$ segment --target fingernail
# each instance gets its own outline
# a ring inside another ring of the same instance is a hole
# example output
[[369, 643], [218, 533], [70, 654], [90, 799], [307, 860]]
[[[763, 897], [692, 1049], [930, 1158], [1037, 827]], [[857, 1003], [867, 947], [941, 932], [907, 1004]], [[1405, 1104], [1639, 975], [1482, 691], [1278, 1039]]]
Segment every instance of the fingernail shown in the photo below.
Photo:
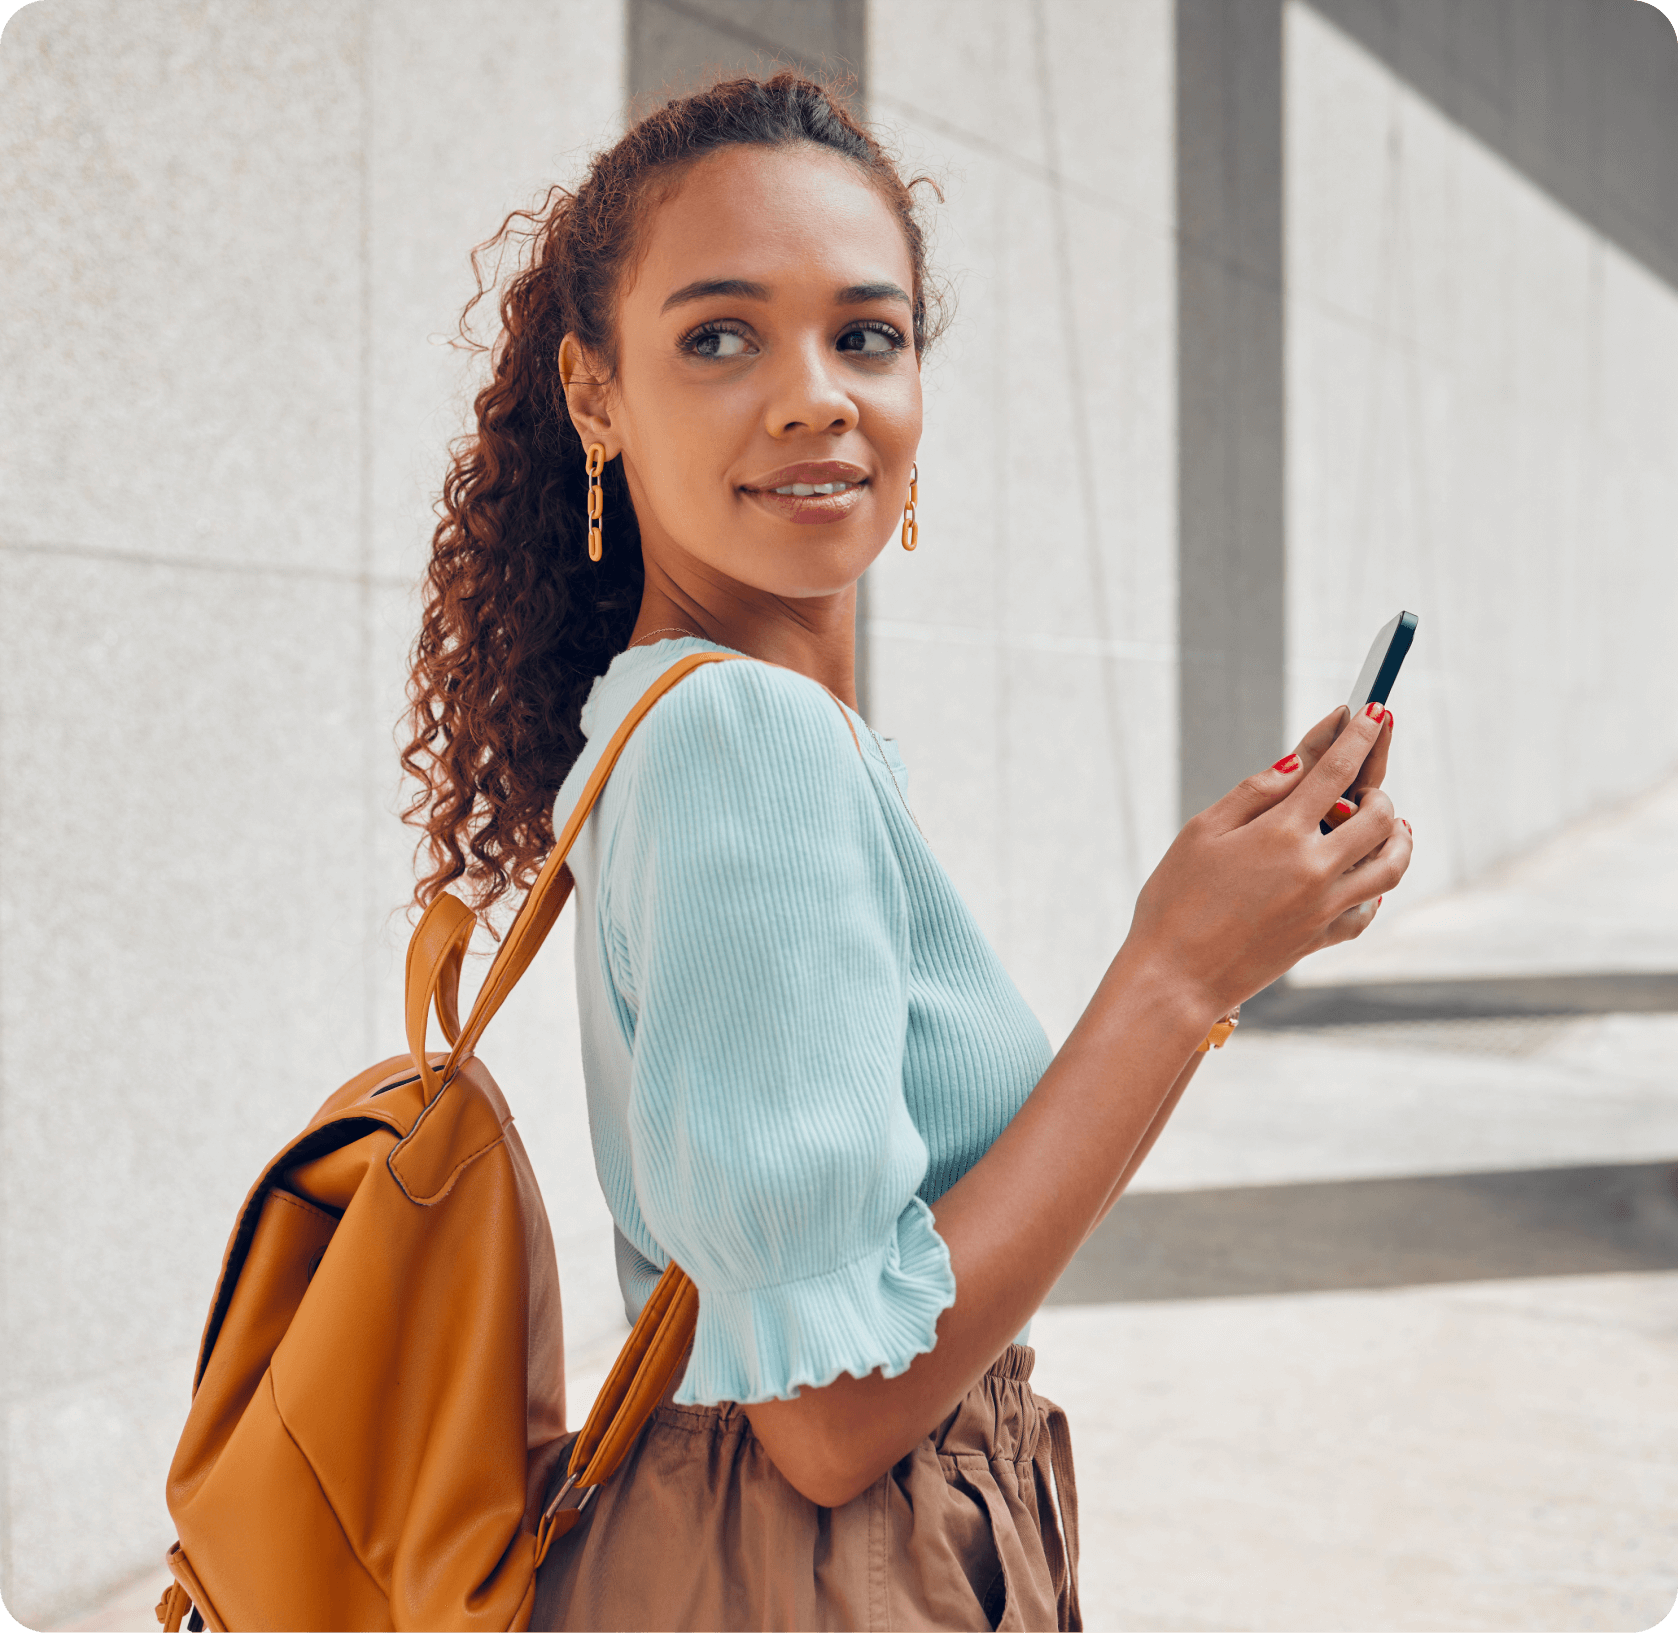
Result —
[[1366, 707], [1365, 712], [1366, 716], [1374, 720], [1380, 721], [1387, 711], [1381, 703], [1371, 701]]
[[1378, 897], [1375, 907], [1376, 907], [1377, 911], [1384, 901], [1384, 895]]
[[1408, 834], [1412, 832], [1410, 823], [1405, 819], [1400, 818], [1401, 821], [1405, 827]]
[[1301, 761], [1297, 752], [1286, 756], [1275, 764], [1272, 769], [1278, 772], [1290, 773], [1300, 768]]
[[1351, 801], [1344, 797], [1339, 797], [1335, 803], [1335, 809], [1341, 812], [1347, 817], [1356, 814], [1357, 807]]

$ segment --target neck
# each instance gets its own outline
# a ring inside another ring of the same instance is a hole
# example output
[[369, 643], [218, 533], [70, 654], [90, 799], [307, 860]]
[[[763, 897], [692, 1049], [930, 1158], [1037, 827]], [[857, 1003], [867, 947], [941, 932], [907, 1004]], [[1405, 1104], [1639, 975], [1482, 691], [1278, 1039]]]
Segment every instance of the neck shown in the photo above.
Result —
[[648, 636], [667, 639], [673, 631], [681, 631], [801, 673], [823, 684], [854, 710], [857, 706], [855, 675], [856, 586], [852, 585], [833, 595], [789, 601], [781, 598], [739, 594], [707, 584], [703, 597], [678, 585], [649, 562], [641, 606], [629, 644]]

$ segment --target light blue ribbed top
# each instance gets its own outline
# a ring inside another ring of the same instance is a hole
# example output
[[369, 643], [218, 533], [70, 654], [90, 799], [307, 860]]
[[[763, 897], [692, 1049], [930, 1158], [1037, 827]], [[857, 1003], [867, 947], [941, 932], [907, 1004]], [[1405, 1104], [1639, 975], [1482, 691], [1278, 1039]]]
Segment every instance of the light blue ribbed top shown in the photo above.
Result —
[[[665, 694], [635, 731], [570, 856], [577, 894], [577, 980], [590, 1127], [598, 1177], [617, 1226], [619, 1277], [632, 1321], [673, 1255], [701, 1294], [693, 1354], [675, 1399], [685, 1405], [787, 1398], [845, 1373], [898, 1375], [935, 1344], [935, 1321], [957, 1296], [948, 1253], [927, 1207], [979, 1160], [1027, 1097], [1052, 1058], [1048, 1040], [909, 815], [904, 764], [820, 685], [792, 671], [753, 661], [706, 665]], [[556, 828], [566, 819], [608, 738], [657, 674], [690, 651], [727, 649], [685, 638], [628, 650], [597, 680], [581, 715], [588, 742], [556, 798]]]

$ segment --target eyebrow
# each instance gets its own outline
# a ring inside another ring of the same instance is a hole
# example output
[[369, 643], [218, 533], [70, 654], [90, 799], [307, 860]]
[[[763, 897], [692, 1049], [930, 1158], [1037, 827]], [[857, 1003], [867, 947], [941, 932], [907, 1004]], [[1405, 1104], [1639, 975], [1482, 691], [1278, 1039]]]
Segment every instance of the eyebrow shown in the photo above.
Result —
[[[696, 281], [680, 288], [667, 297], [660, 308], [662, 313], [681, 305], [714, 297], [727, 297], [763, 301], [772, 298], [768, 286], [745, 279], [714, 279]], [[906, 292], [890, 281], [848, 286], [838, 291], [834, 300], [841, 305], [860, 305], [883, 299], [895, 299], [906, 305], [912, 304]]]
[[764, 285], [743, 279], [698, 280], [680, 288], [666, 298], [660, 312], [666, 312], [677, 306], [712, 297], [731, 297], [758, 300], [769, 300], [771, 291]]
[[885, 299], [895, 299], [907, 306], [912, 304], [909, 295], [895, 284], [889, 281], [849, 286], [839, 291], [835, 298], [837, 303], [843, 305], [859, 305]]

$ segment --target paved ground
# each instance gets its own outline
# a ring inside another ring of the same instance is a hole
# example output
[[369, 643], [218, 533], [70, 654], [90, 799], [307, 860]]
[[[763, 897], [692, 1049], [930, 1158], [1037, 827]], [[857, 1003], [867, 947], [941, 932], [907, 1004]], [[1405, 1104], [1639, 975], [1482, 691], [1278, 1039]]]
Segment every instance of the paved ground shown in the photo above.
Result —
[[[1035, 1322], [1041, 1390], [1069, 1408], [1077, 1442], [1087, 1624], [1093, 1629], [1643, 1629], [1663, 1620], [1678, 1596], [1678, 978], [1678, 940], [1678, 778], [1622, 811], [1577, 828], [1479, 887], [1405, 912], [1397, 894], [1363, 943], [1322, 956], [1306, 975], [1310, 995], [1275, 998], [1208, 1067], [1142, 1176]], [[147, 1628], [161, 1583], [150, 1577], [73, 1626]], [[611, 1359], [609, 1338], [572, 1358], [572, 1398], [586, 1400]]]
[[[1678, 779], [1618, 813], [1582, 826], [1475, 889], [1404, 912], [1396, 895], [1363, 943], [1325, 955], [1305, 975], [1312, 1002], [1272, 1000], [1270, 1030], [1245, 1029], [1210, 1065], [1137, 1184], [1065, 1279], [1034, 1329], [1042, 1390], [1069, 1408], [1078, 1450], [1086, 1617], [1091, 1628], [1649, 1628], [1678, 1596], [1678, 1037], [1678, 1001], [1678, 963]], [[1355, 1024], [1283, 1025], [1289, 1014]]]

